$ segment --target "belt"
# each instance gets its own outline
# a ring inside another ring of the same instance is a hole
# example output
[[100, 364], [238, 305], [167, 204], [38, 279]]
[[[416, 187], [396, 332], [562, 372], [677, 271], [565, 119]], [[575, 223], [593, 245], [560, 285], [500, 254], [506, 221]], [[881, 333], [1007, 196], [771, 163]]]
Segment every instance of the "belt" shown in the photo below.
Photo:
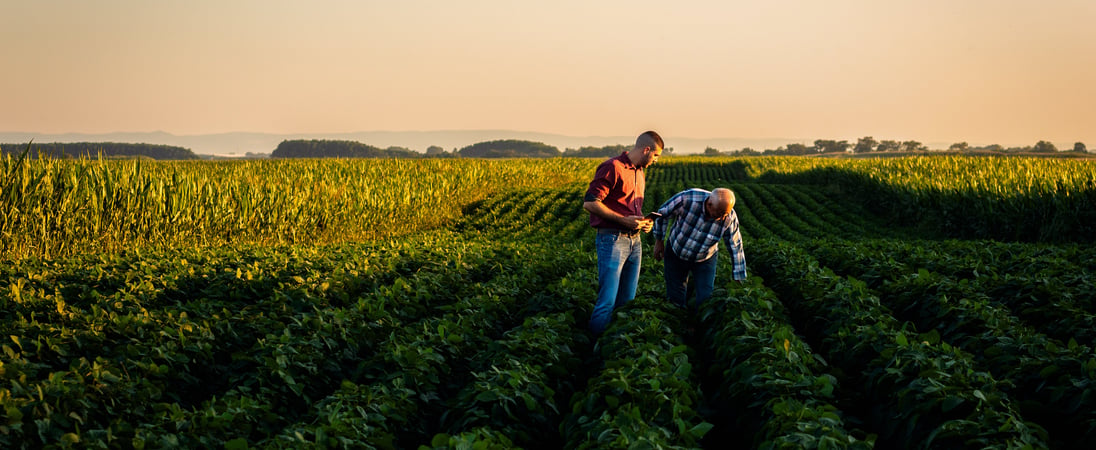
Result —
[[626, 230], [610, 228], [597, 228], [597, 233], [602, 234], [616, 234], [620, 235], [633, 236], [639, 234], [641, 230]]

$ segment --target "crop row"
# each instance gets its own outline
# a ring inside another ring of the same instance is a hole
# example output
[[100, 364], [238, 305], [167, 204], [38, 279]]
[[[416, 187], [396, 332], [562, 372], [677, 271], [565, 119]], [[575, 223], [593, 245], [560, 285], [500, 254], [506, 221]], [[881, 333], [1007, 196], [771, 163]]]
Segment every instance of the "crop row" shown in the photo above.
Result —
[[[939, 339], [971, 354], [995, 378], [1009, 382], [1004, 388], [1018, 403], [1024, 416], [1043, 425], [1058, 444], [1054, 447], [1073, 447], [1096, 438], [1096, 418], [1093, 414], [1096, 398], [1096, 355], [1089, 345], [1078, 344], [1077, 339], [1070, 338], [1067, 342], [1060, 341], [1027, 324], [1008, 308], [1017, 302], [989, 294], [995, 291], [996, 277], [989, 276], [959, 279], [924, 269], [912, 269], [893, 253], [866, 249], [850, 243], [839, 245], [829, 242], [820, 242], [809, 249], [823, 263], [839, 271], [871, 274], [868, 284], [886, 306], [893, 310], [899, 318], [910, 321], [920, 330], [933, 332]], [[1057, 330], [1056, 335], [1070, 335], [1074, 329], [1061, 322], [1041, 322], [1039, 328]], [[1090, 316], [1082, 312], [1073, 322]]]
[[618, 309], [609, 327], [598, 340], [595, 352], [601, 359], [600, 369], [588, 381], [585, 391], [576, 394], [572, 401], [572, 413], [562, 427], [563, 434], [574, 444], [568, 448], [665, 448], [678, 447], [695, 448], [713, 425], [703, 420], [698, 409], [702, 397], [698, 375], [692, 370], [695, 358], [681, 337], [683, 316], [682, 311], [674, 311], [668, 302], [641, 297]]
[[[1074, 249], [1064, 253], [1071, 256], [1065, 258], [1044, 247], [1025, 247], [1014, 244], [980, 243], [976, 252], [965, 252], [962, 245], [954, 244], [943, 247], [930, 243], [911, 245], [892, 241], [885, 246], [878, 242], [868, 241], [872, 245], [855, 246], [856, 251], [846, 251], [854, 244], [832, 245], [822, 242], [818, 247], [823, 253], [841, 250], [843, 256], [830, 258], [836, 266], [843, 267], [875, 285], [903, 274], [909, 275], [923, 270], [939, 274], [941, 282], [953, 281], [961, 284], [964, 290], [984, 295], [1041, 331], [1062, 341], [1074, 340], [1092, 346], [1095, 338], [1096, 316], [1091, 298], [1096, 291], [1091, 273], [1076, 263], [1074, 259], [1091, 259], [1093, 251]], [[887, 270], [876, 267], [880, 258], [903, 262]]]
[[554, 241], [562, 243], [583, 239], [590, 230], [588, 216], [582, 208], [582, 194], [576, 186], [569, 189], [538, 189], [514, 191], [477, 202], [465, 208], [466, 218], [454, 225], [454, 229], [485, 236], [494, 236], [510, 240], [549, 236]]
[[[197, 446], [441, 448], [476, 445], [480, 448], [570, 448], [607, 446], [714, 447], [730, 436], [747, 436], [756, 447], [805, 446], [914, 448], [1079, 446], [1090, 437], [1091, 323], [1093, 254], [1082, 246], [903, 241], [864, 237], [908, 236], [844, 201], [842, 185], [753, 183], [767, 176], [752, 164], [719, 160], [714, 164], [653, 166], [646, 210], [683, 188], [730, 186], [738, 195], [751, 279], [745, 286], [727, 285], [702, 309], [700, 322], [663, 302], [659, 263], [645, 258], [639, 298], [618, 312], [594, 349], [584, 327], [596, 285], [590, 231], [580, 200], [585, 186], [565, 176], [545, 181], [562, 187], [512, 190], [443, 210], [463, 216], [446, 231], [421, 232], [394, 243], [272, 246], [92, 254], [68, 260], [27, 260], [0, 268], [0, 330], [13, 337], [3, 345], [0, 399], [6, 411], [0, 442], [11, 448], [67, 445], [147, 448]], [[486, 175], [455, 176], [450, 181], [469, 188]], [[415, 216], [393, 211], [386, 220], [415, 222]], [[323, 227], [339, 229], [335, 215]], [[239, 214], [262, 213], [259, 206]]]
[[[135, 427], [139, 424], [167, 440], [207, 433], [211, 437], [236, 434], [252, 440], [303, 414], [308, 404], [326, 395], [341, 382], [367, 370], [361, 359], [377, 352], [382, 337], [397, 330], [414, 329], [429, 315], [447, 308], [463, 309], [460, 302], [493, 292], [513, 299], [535, 290], [541, 279], [533, 274], [553, 273], [554, 268], [531, 265], [517, 272], [497, 270], [508, 262], [498, 248], [482, 253], [451, 253], [446, 264], [424, 263], [408, 278], [396, 275], [389, 284], [364, 284], [370, 278], [359, 272], [329, 275], [320, 271], [303, 277], [290, 271], [263, 277], [259, 266], [279, 263], [277, 258], [243, 271], [226, 270], [198, 275], [200, 280], [212, 275], [204, 290], [218, 290], [225, 295], [182, 299], [173, 304], [160, 298], [162, 309], [132, 306], [140, 312], [113, 312], [139, 300], [130, 291], [149, 287], [138, 275], [116, 292], [89, 296], [70, 295], [87, 291], [65, 285], [58, 289], [70, 293], [62, 323], [36, 320], [36, 307], [24, 318], [3, 323], [16, 340], [6, 347], [5, 378], [11, 387], [5, 400], [11, 422], [0, 438], [10, 442], [52, 442], [59, 439], [147, 440]], [[56, 304], [57, 298], [36, 299], [37, 290], [24, 283], [19, 305], [43, 303]], [[235, 415], [242, 424], [224, 423], [224, 413], [242, 409], [248, 413]], [[407, 260], [393, 259], [392, 268], [406, 269]], [[357, 260], [359, 264], [384, 263], [384, 258]], [[56, 283], [56, 277], [44, 277], [43, 284]], [[249, 295], [253, 296], [245, 305], [238, 303]], [[82, 310], [71, 305], [88, 302]], [[160, 297], [179, 297], [162, 291]]]
[[833, 367], [838, 380], [845, 386], [863, 386], [862, 398], [852, 398], [853, 412], [866, 418], [870, 432], [877, 434], [881, 445], [899, 448], [928, 448], [977, 445], [981, 447], [1046, 447], [1046, 434], [1040, 426], [1025, 421], [997, 379], [979, 369], [970, 355], [948, 344], [908, 329], [860, 282], [839, 276], [819, 266], [818, 262], [801, 248], [784, 243], [763, 241], [753, 243], [754, 268], [789, 305], [798, 328]]
[[747, 286], [728, 289], [725, 295], [716, 295], [702, 306], [700, 314], [704, 338], [703, 351], [709, 355], [707, 390], [717, 414], [728, 418], [726, 427], [719, 431], [723, 439], [730, 440], [740, 436], [753, 436], [749, 448], [845, 448], [864, 449], [874, 447], [874, 438], [859, 430], [847, 428], [843, 412], [835, 405], [836, 378], [827, 372], [826, 364], [796, 332], [790, 322], [778, 297], [754, 278]]

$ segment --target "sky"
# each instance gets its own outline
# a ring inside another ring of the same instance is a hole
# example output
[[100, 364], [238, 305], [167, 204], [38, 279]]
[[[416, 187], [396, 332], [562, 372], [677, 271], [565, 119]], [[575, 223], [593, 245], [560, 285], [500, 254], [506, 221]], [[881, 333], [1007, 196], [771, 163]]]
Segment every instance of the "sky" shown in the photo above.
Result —
[[623, 136], [656, 129], [670, 144], [674, 137], [786, 138], [791, 141], [880, 139], [1027, 146], [1044, 139], [1071, 148], [1076, 141], [1096, 149], [1096, 0], [968, 0], [574, 1], [528, 2], [504, 0], [427, 1], [143, 0], [6, 0], [0, 3], [0, 131], [50, 133], [164, 132], [187, 135], [234, 132], [297, 133], [432, 130], [517, 130], [579, 136]]

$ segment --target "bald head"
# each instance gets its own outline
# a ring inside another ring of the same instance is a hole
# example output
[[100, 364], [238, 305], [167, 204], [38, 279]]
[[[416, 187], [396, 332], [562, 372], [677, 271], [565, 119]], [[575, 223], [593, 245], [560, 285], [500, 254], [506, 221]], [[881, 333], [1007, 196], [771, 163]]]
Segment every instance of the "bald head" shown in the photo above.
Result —
[[735, 196], [731, 190], [724, 188], [716, 188], [711, 193], [706, 203], [708, 213], [714, 217], [723, 217], [729, 214], [733, 208], [735, 203]]

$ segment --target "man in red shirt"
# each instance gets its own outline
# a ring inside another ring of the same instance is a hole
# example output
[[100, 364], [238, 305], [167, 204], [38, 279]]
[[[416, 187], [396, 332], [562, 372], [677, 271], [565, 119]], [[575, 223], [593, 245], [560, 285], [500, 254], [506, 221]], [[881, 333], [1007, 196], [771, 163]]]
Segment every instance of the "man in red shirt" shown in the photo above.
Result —
[[645, 169], [659, 159], [664, 147], [662, 138], [655, 131], [647, 131], [638, 137], [632, 149], [599, 165], [585, 195], [583, 207], [590, 213], [591, 226], [597, 229], [595, 243], [598, 262], [599, 291], [588, 326], [593, 333], [600, 334], [607, 327], [614, 309], [633, 299], [636, 292], [642, 256], [641, 233], [651, 231], [653, 220], [643, 218], [642, 211], [645, 187]]

